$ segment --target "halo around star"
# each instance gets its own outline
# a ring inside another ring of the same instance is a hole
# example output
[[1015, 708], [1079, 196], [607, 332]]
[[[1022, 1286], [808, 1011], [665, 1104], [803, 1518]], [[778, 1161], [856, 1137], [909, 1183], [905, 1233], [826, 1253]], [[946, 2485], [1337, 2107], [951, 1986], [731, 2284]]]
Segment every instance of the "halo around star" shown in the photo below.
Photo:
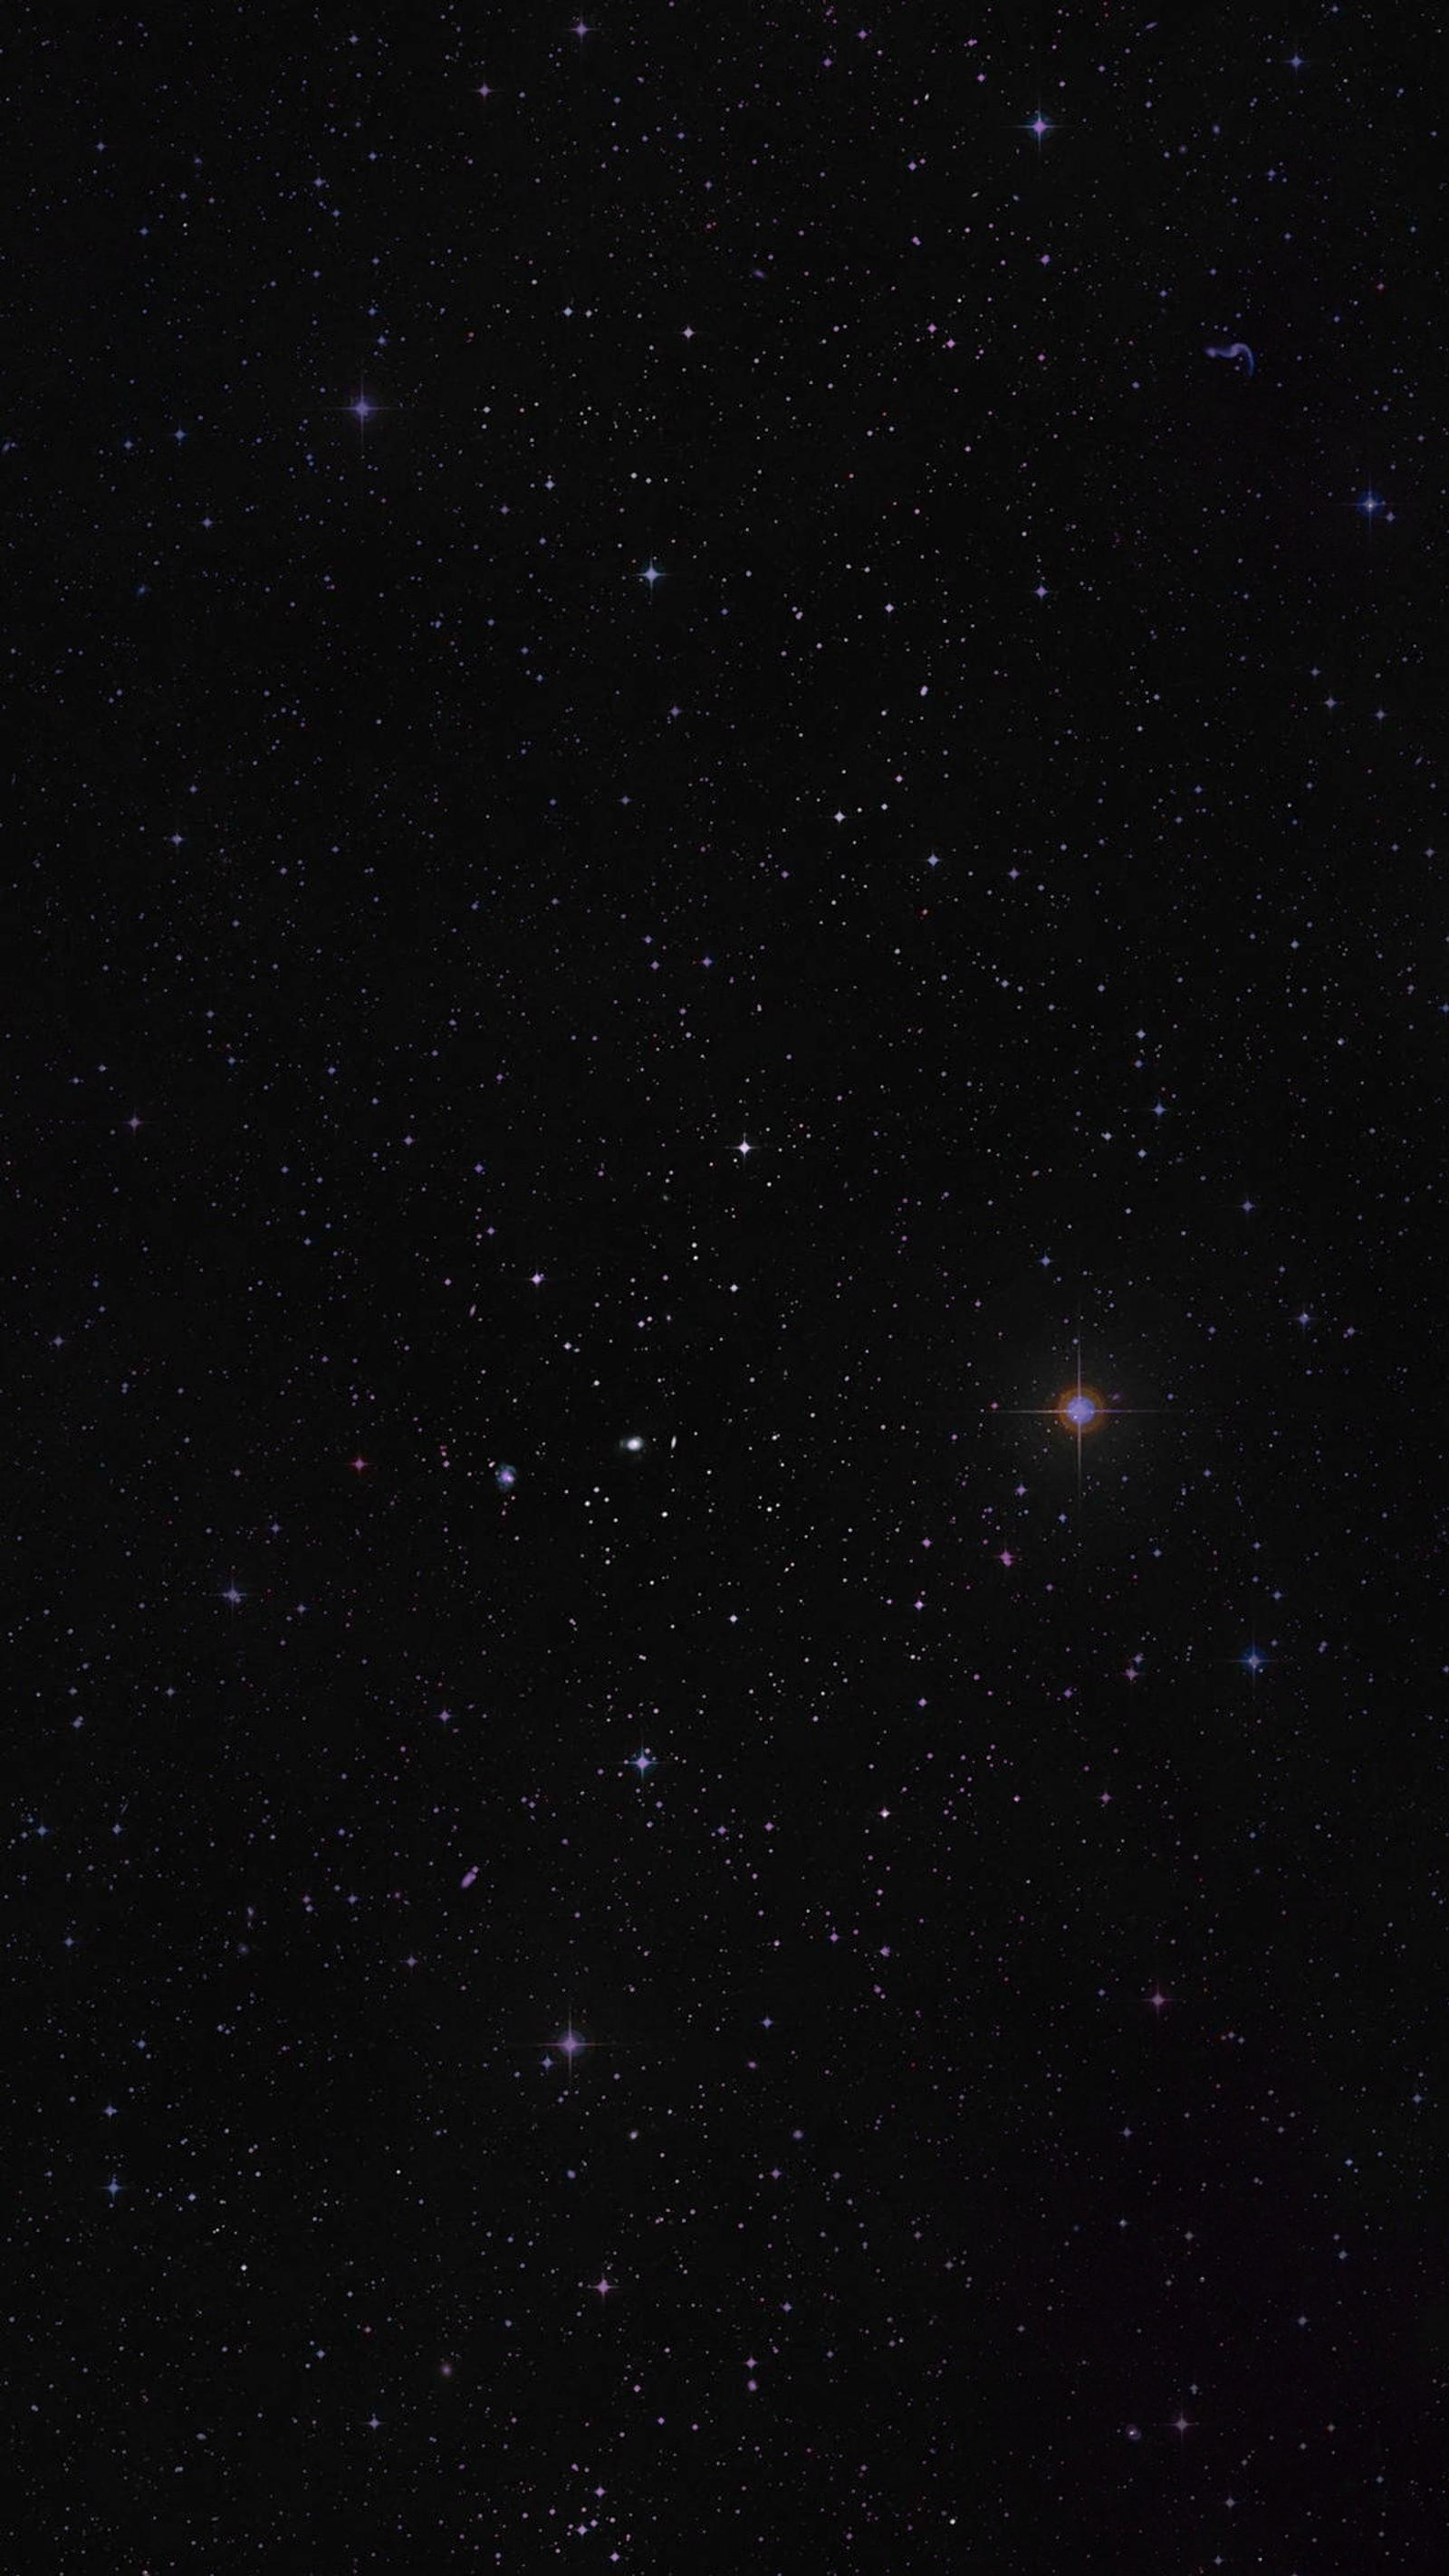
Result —
[[1053, 1409], [1056, 1421], [1065, 1429], [1080, 1438], [1100, 1430], [1107, 1416], [1106, 1402], [1097, 1390], [1080, 1382], [1064, 1390], [1057, 1398]]

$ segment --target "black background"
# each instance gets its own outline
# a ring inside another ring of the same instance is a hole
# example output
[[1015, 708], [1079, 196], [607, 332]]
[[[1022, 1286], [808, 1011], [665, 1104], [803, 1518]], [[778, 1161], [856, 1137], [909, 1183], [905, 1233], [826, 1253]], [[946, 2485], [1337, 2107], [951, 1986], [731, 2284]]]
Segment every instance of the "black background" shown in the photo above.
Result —
[[[3, 419], [10, 770], [5, 1098], [12, 1400], [10, 1989], [15, 2508], [59, 2568], [542, 2566], [1326, 2571], [1439, 2564], [1449, 2330], [1443, 2155], [1441, 1256], [1445, 1013], [1441, 151], [1409, 24], [1073, 10], [704, 16], [661, 7], [591, 23], [205, 13], [183, 34], [21, 31], [9, 44], [10, 308]], [[1053, 1413], [1080, 1370], [1107, 1416], [1080, 1444]]]

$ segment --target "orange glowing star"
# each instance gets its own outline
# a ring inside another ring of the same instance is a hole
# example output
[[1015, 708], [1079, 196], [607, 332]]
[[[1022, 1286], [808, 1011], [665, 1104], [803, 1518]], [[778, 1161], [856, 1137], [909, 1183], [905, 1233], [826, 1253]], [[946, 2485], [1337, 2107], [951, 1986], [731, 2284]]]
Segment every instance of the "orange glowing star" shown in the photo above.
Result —
[[1107, 1417], [1107, 1402], [1098, 1391], [1079, 1381], [1058, 1396], [1052, 1409], [1056, 1420], [1061, 1427], [1079, 1438], [1089, 1436], [1101, 1428]]

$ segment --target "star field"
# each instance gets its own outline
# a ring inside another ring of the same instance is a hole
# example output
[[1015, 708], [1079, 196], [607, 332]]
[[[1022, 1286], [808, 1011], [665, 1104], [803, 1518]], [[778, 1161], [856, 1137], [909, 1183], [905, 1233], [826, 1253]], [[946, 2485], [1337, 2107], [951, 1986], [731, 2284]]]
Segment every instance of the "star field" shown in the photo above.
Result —
[[1447, 975], [1439, 632], [1446, 571], [1439, 167], [1425, 25], [1053, 11], [848, 17], [830, 5], [753, 24], [655, 12], [135, 25], [18, 38], [5, 478], [10, 759], [6, 1174], [11, 1292], [9, 2098], [16, 2569], [752, 2568], [771, 2576], [990, 2568], [995, 2576], [1345, 2576], [1442, 2564], [1449, 2342], [1441, 2107], [1446, 1512], [1435, 1401]]

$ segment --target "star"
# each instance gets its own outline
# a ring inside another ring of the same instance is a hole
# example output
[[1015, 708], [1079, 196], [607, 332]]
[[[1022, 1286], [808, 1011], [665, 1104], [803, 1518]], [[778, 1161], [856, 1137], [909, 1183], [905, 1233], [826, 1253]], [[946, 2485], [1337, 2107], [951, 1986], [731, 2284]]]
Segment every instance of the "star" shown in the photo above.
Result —
[[1039, 109], [1036, 115], [1028, 124], [1024, 130], [1031, 131], [1037, 139], [1039, 148], [1045, 136], [1055, 130]]

